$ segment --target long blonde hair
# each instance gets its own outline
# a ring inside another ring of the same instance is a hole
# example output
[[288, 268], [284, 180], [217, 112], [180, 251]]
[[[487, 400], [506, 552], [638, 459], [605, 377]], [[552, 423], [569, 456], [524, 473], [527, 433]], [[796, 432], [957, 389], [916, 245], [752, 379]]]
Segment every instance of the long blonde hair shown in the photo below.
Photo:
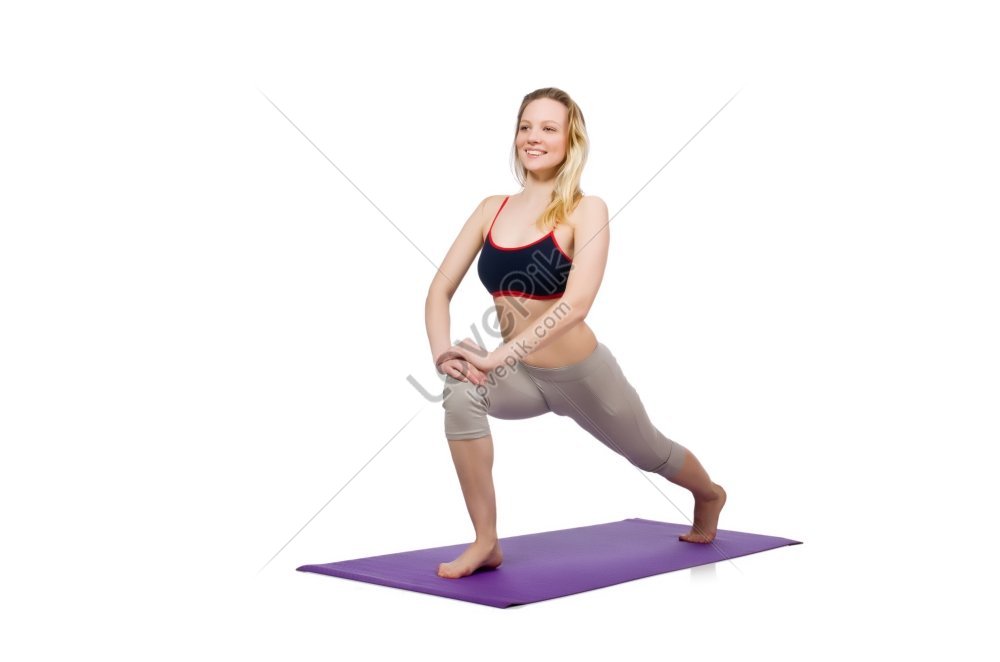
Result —
[[542, 230], [549, 231], [553, 229], [561, 222], [565, 221], [584, 195], [579, 185], [589, 150], [589, 144], [584, 117], [581, 109], [565, 91], [554, 87], [536, 89], [525, 96], [518, 111], [515, 129], [515, 142], [512, 146], [512, 165], [515, 175], [522, 187], [526, 184], [527, 172], [517, 153], [516, 146], [516, 139], [526, 105], [537, 99], [548, 98], [562, 103], [568, 109], [567, 143], [566, 155], [557, 175], [551, 201], [539, 218], [537, 224]]

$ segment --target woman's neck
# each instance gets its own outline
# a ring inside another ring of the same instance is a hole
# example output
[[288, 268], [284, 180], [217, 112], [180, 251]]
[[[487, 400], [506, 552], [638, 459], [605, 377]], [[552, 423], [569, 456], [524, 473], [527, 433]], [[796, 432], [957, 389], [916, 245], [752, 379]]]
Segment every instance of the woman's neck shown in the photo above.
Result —
[[551, 200], [555, 185], [554, 179], [546, 181], [541, 181], [533, 180], [530, 175], [519, 196], [523, 198], [528, 204], [545, 205]]

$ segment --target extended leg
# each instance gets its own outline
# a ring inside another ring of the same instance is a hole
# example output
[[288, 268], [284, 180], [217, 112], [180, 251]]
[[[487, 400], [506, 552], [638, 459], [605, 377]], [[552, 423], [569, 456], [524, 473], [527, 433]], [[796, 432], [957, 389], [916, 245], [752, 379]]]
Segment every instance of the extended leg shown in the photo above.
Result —
[[725, 490], [711, 481], [707, 473], [695, 456], [686, 448], [663, 435], [652, 423], [637, 392], [627, 379], [614, 356], [606, 346], [600, 343], [594, 353], [584, 361], [557, 369], [531, 370], [532, 375], [557, 414], [569, 416], [601, 442], [642, 470], [656, 473], [691, 491], [695, 499], [694, 517], [691, 531], [680, 536], [681, 541], [707, 543], [715, 538], [720, 511], [727, 500]]
[[693, 528], [687, 533], [678, 537], [682, 540], [697, 543], [708, 543], [714, 540], [720, 513], [727, 497], [725, 490], [719, 485], [711, 481], [702, 465], [690, 450], [687, 450], [682, 466], [679, 471], [667, 479], [690, 490], [695, 500]]

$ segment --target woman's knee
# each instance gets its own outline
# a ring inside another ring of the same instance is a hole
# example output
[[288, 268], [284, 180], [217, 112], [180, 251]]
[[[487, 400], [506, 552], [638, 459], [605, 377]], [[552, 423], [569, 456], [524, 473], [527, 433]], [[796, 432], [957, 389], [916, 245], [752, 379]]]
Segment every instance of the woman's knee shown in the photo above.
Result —
[[679, 473], [684, 463], [684, 459], [688, 452], [684, 446], [663, 436], [667, 443], [667, 455], [665, 459], [656, 466], [645, 470], [661, 475], [669, 480]]
[[463, 440], [479, 438], [491, 434], [487, 417], [488, 409], [485, 396], [476, 385], [447, 376], [443, 393], [442, 406], [445, 412], [445, 435], [448, 440]]

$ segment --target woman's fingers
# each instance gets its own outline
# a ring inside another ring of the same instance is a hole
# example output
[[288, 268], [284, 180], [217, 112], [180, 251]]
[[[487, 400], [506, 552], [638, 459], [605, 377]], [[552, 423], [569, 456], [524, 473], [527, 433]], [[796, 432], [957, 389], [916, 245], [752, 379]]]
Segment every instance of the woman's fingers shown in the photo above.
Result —
[[[459, 359], [448, 359], [440, 364], [441, 369], [454, 378], [460, 381], [470, 381], [470, 374], [472, 366]], [[466, 369], [467, 365], [469, 369]]]
[[470, 364], [465, 374], [468, 381], [477, 385], [482, 383], [482, 375], [475, 367]]
[[443, 352], [437, 357], [436, 362], [439, 365], [449, 361], [451, 361], [462, 357], [458, 352], [450, 349]]
[[467, 381], [479, 385], [486, 383], [486, 375], [472, 364], [460, 358], [452, 358], [438, 363], [442, 371], [461, 381]]
[[484, 380], [484, 376], [473, 364], [463, 363], [459, 370], [463, 375], [464, 381], [468, 381], [477, 385], [482, 384]]

